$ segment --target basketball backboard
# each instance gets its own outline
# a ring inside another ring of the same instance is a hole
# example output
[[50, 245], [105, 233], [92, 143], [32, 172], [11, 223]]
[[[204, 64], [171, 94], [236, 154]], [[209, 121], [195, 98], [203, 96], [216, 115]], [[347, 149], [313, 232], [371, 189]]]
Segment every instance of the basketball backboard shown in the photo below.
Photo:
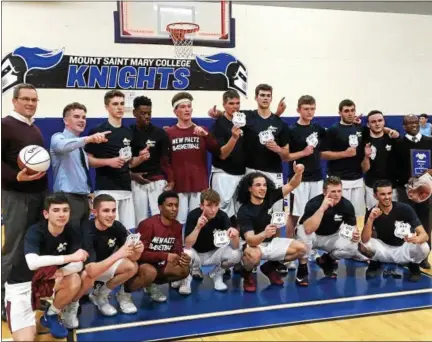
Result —
[[142, 2], [128, 1], [118, 1], [118, 9], [114, 16], [115, 24], [115, 43], [154, 44], [173, 45], [172, 39], [166, 29], [167, 25], [173, 23], [184, 22], [193, 23], [199, 25], [199, 30], [194, 36], [193, 45], [200, 46], [230, 48], [235, 46], [235, 22], [231, 15], [231, 1], [193, 2], [183, 2], [151, 1]]

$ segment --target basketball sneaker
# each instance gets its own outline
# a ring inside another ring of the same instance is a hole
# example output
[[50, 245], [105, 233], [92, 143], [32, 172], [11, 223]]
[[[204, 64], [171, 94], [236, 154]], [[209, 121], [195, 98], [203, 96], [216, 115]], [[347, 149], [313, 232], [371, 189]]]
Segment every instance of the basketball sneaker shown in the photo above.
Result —
[[322, 269], [326, 277], [336, 278], [337, 276], [336, 270], [334, 268], [335, 266], [332, 260], [327, 253], [326, 253], [319, 257], [316, 258], [316, 262], [321, 269]]
[[71, 303], [65, 307], [62, 313], [62, 321], [64, 326], [69, 329], [74, 329], [78, 328], [79, 324], [78, 316], [79, 302], [73, 302]]
[[243, 288], [245, 292], [256, 292], [256, 280], [252, 272], [243, 271], [242, 273], [243, 281]]
[[161, 303], [167, 301], [167, 296], [164, 295], [160, 289], [156, 284], [152, 283], [151, 285], [146, 288], [147, 292], [150, 296], [151, 299], [155, 302]]
[[408, 265], [408, 266], [410, 273], [408, 280], [412, 282], [418, 282], [421, 278], [420, 266], [421, 265], [410, 262]]
[[271, 284], [278, 285], [283, 285], [284, 282], [281, 276], [278, 272], [277, 269], [278, 265], [275, 264], [275, 262], [268, 261], [261, 265], [260, 268], [261, 272], [266, 276], [267, 276], [270, 281]]
[[117, 314], [118, 313], [116, 308], [109, 303], [110, 294], [105, 292], [100, 291], [99, 292], [100, 288], [96, 290], [94, 290], [89, 294], [89, 298], [91, 302], [93, 302], [102, 314], [106, 316], [113, 316]]
[[124, 291], [124, 286], [121, 286], [120, 290], [117, 292], [116, 297], [120, 307], [120, 309], [123, 313], [128, 314], [133, 314], [137, 312], [137, 309], [132, 300], [132, 298], [131, 293], [128, 293]]
[[227, 286], [223, 281], [223, 276], [225, 272], [225, 270], [219, 266], [215, 266], [215, 268], [209, 273], [209, 277], [213, 279], [214, 283], [214, 286], [215, 290], [219, 291], [223, 291], [227, 290], [228, 287]]
[[370, 279], [374, 278], [378, 275], [381, 265], [381, 264], [379, 261], [371, 260], [368, 267], [366, 271], [366, 279]]
[[179, 288], [179, 293], [183, 295], [187, 295], [191, 294], [191, 288], [192, 276], [190, 275], [188, 275], [188, 277], [182, 280], [182, 282]]
[[309, 285], [308, 278], [308, 265], [306, 264], [299, 264], [299, 266], [297, 270], [296, 280], [296, 284], [300, 286], [305, 286], [305, 287]]
[[47, 328], [52, 336], [58, 339], [62, 339], [67, 337], [68, 335], [68, 331], [62, 323], [60, 319], [58, 314], [50, 315], [48, 315], [46, 310], [43, 316], [42, 315], [40, 319], [40, 323], [43, 327]]

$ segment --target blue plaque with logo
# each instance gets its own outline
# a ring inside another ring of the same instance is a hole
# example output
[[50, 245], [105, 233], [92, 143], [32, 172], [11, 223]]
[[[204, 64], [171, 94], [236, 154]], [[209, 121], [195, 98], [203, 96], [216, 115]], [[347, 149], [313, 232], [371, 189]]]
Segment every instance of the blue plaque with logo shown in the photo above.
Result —
[[420, 176], [429, 169], [431, 168], [431, 150], [411, 149], [411, 175], [414, 176]]

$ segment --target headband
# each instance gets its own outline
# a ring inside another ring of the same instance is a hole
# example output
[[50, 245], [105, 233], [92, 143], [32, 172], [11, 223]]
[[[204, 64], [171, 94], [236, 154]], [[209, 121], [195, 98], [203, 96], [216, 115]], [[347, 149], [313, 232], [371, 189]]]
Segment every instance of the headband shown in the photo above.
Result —
[[177, 101], [173, 104], [173, 108], [176, 108], [179, 104], [186, 103], [191, 103], [192, 101], [188, 99], [184, 99], [186, 98], [182, 99], [181, 99]]

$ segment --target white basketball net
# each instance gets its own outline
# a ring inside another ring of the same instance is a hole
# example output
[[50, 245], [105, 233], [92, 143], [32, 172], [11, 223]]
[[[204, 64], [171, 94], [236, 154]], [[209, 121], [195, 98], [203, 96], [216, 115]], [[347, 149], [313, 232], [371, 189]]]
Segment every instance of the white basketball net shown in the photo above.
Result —
[[175, 58], [182, 59], [187, 59], [193, 56], [193, 39], [195, 35], [199, 30], [199, 26], [195, 24], [191, 23], [175, 23], [167, 25], [167, 30], [170, 34], [174, 45]]

